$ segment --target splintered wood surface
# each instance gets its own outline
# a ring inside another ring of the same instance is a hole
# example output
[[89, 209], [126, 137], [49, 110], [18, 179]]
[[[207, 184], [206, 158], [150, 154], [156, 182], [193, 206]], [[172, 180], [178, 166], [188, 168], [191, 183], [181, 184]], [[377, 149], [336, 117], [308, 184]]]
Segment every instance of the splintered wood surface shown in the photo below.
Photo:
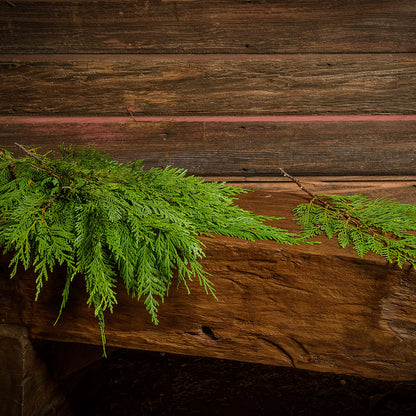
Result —
[[127, 53], [298, 53], [312, 52], [321, 53], [345, 52], [402, 52], [415, 51], [416, 21], [416, 8], [414, 0], [344, 1], [322, 0], [280, 1], [212, 0], [208, 2], [193, 1], [149, 0], [101, 1], [86, 2], [75, 0], [19, 0], [13, 8], [5, 2], [0, 11], [0, 24], [1, 52], [24, 53], [84, 53], [88, 52]]
[[[288, 246], [268, 241], [249, 242], [232, 238], [217, 236], [213, 238], [200, 237], [206, 248], [206, 256], [202, 262], [216, 287], [217, 301], [202, 290], [196, 282], [192, 283], [190, 296], [184, 287], [174, 288], [159, 310], [159, 326], [153, 325], [142, 303], [128, 296], [121, 286], [118, 291], [118, 303], [113, 314], [106, 315], [106, 330], [108, 345], [129, 348], [222, 358], [277, 365], [313, 370], [349, 374], [388, 380], [416, 380], [416, 272], [406, 265], [402, 270], [374, 254], [359, 258], [351, 248], [341, 249], [335, 240], [320, 239], [323, 244]], [[25, 301], [23, 315], [32, 337], [49, 340], [100, 344], [100, 334], [93, 310], [87, 307], [84, 284], [81, 278], [75, 279], [67, 307], [57, 325], [53, 326], [59, 307], [63, 281], [58, 274], [45, 285], [38, 301], [34, 302], [33, 282], [34, 276], [29, 272], [20, 274], [17, 279], [19, 290]], [[287, 217], [275, 224], [293, 231], [297, 227], [291, 220], [293, 207], [307, 200], [302, 196], [285, 193], [261, 191], [240, 196], [239, 206], [261, 214]]]

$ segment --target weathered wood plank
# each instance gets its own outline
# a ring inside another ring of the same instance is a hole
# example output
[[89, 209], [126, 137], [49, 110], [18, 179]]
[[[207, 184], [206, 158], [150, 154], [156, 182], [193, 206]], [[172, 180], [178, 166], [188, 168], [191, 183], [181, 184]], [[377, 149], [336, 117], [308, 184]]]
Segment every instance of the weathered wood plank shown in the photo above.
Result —
[[5, 53], [87, 53], [95, 52], [118, 53], [283, 53], [386, 52], [416, 52], [416, 6], [414, 0], [352, 1], [348, 2], [327, 0], [281, 1], [212, 0], [208, 2], [190, 1], [161, 1], [151, 0], [101, 1], [87, 2], [71, 0], [52, 1], [48, 0], [20, 0], [15, 7], [9, 7], [5, 1], [0, 6], [0, 52]]
[[[406, 176], [384, 177], [313, 177], [309, 176], [297, 178], [306, 188], [315, 194], [331, 194], [342, 195], [363, 194], [373, 198], [378, 198], [382, 197], [393, 198], [400, 202], [412, 204], [416, 204], [416, 177]], [[231, 186], [237, 186], [252, 190], [263, 192], [288, 192], [300, 195], [304, 195], [304, 191], [300, 190], [293, 182], [281, 177], [227, 177], [206, 177], [207, 181], [224, 180]]]
[[345, 114], [414, 114], [416, 90], [416, 55], [351, 55], [241, 56], [181, 56], [177, 57], [165, 56], [114, 55], [97, 57], [91, 56], [6, 56], [0, 57], [0, 115], [127, 115], [127, 110], [136, 115], [269, 115], [290, 114], [294, 115]]
[[167, 165], [188, 169], [190, 173], [205, 176], [278, 176], [280, 165], [296, 175], [310, 176], [315, 175], [416, 175], [415, 154], [416, 132], [416, 119], [385, 121], [376, 120], [336, 121], [285, 121], [265, 122], [248, 121], [243, 118], [228, 122], [203, 121], [191, 118], [187, 121], [163, 120], [136, 122], [130, 116], [122, 118], [60, 118], [0, 117], [0, 146], [19, 154], [19, 149], [13, 144], [17, 141], [46, 151], [55, 150], [62, 143], [77, 145], [95, 145], [123, 162], [144, 158], [146, 167], [163, 167]]
[[[154, 326], [143, 307], [120, 289], [115, 314], [107, 317], [108, 344], [116, 346], [224, 358], [393, 380], [412, 380], [416, 378], [416, 272], [407, 268], [403, 270], [387, 265], [383, 259], [370, 255], [361, 260], [351, 249], [341, 249], [334, 240], [325, 240], [321, 245], [288, 247], [271, 242], [248, 242], [230, 238], [203, 238], [207, 255], [203, 262], [204, 268], [211, 273], [217, 291], [218, 303], [195, 284], [191, 286], [191, 296], [182, 288], [173, 291], [160, 308], [160, 326]], [[28, 273], [19, 277], [20, 290], [28, 303], [25, 316], [33, 337], [43, 339], [100, 344], [100, 334], [92, 312], [86, 306], [82, 279], [75, 280], [67, 309], [56, 327], [52, 326], [59, 306], [62, 283], [59, 279], [50, 279], [37, 303], [33, 302], [32, 274]], [[281, 193], [259, 193], [242, 196], [238, 202], [241, 206], [263, 214], [290, 217], [293, 207], [305, 199], [293, 195]], [[281, 226], [293, 229], [293, 223], [279, 222]]]

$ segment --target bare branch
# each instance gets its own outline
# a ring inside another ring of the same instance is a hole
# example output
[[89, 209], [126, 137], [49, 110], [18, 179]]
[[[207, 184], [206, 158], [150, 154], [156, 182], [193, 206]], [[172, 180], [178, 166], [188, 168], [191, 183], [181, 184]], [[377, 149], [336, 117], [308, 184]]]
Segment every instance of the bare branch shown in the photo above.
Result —
[[[46, 165], [46, 163], [34, 153], [28, 150], [22, 145], [16, 142], [14, 144], [24, 151], [28, 155], [36, 160], [44, 166]], [[43, 168], [42, 168], [31, 163], [29, 163], [29, 165], [39, 171], [43, 171], [60, 180], [62, 178], [53, 172], [47, 169]]]
[[130, 109], [126, 106], [127, 111], [133, 120], [138, 124], [139, 124], [138, 121], [133, 114]]
[[51, 171], [48, 170], [37, 166], [31, 163], [29, 163], [29, 165], [39, 171], [41, 171], [45, 172], [58, 179], [60, 179], [62, 178]]
[[14, 8], [15, 6], [16, 8], [16, 4], [14, 3], [10, 0], [4, 0], [9, 6]]
[[279, 168], [279, 169], [283, 176], [287, 177], [288, 178], [294, 182], [297, 186], [311, 197], [311, 198], [319, 200], [316, 195], [315, 195], [304, 187], [299, 181], [299, 180], [295, 178], [284, 170], [283, 168]]
[[32, 152], [28, 150], [22, 145], [16, 142], [15, 143], [16, 147], [17, 146], [27, 154], [35, 159], [43, 165], [45, 165], [45, 162], [41, 159], [35, 154]]
[[[299, 180], [295, 178], [291, 175], [286, 172], [283, 168], [279, 168], [280, 172], [286, 177], [293, 181], [300, 189], [306, 193], [312, 198], [312, 202], [316, 202], [325, 208], [335, 212], [346, 219], [350, 223], [356, 226], [363, 226], [362, 222], [356, 218], [342, 212], [328, 202], [321, 199], [308, 190], [301, 184]], [[371, 228], [369, 232], [375, 233]]]

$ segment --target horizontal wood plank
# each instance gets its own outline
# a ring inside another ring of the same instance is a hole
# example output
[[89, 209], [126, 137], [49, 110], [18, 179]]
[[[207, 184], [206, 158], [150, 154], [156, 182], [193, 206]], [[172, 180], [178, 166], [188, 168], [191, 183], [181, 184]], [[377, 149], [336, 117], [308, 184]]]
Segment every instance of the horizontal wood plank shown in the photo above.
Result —
[[126, 115], [128, 111], [136, 115], [206, 115], [353, 114], [413, 114], [416, 110], [414, 98], [416, 94], [416, 55], [396, 55], [276, 56], [251, 57], [161, 56], [103, 56], [99, 58], [93, 56], [45, 57], [0, 57], [0, 113], [18, 115]]
[[[381, 177], [350, 177], [346, 176], [342, 177], [296, 177], [304, 187], [314, 194], [349, 195], [356, 194], [360, 194], [368, 196], [372, 198], [391, 198], [401, 203], [416, 204], [416, 177], [407, 176], [403, 177], [399, 176], [391, 177], [379, 176]], [[261, 177], [257, 178], [253, 177], [239, 178], [234, 177], [224, 178], [207, 177], [207, 181], [224, 180], [231, 186], [236, 186], [260, 192], [265, 197], [272, 192], [287, 192], [300, 195], [305, 195], [304, 191], [297, 187], [293, 182], [282, 177], [270, 178]]]
[[[216, 286], [217, 302], [195, 283], [191, 285], [191, 296], [183, 286], [178, 290], [172, 289], [170, 295], [160, 307], [158, 326], [153, 325], [143, 306], [120, 289], [114, 315], [108, 314], [106, 318], [107, 338], [109, 345], [150, 350], [207, 356], [287, 366], [312, 370], [351, 374], [390, 380], [412, 380], [416, 378], [416, 326], [416, 272], [406, 266], [404, 270], [386, 264], [385, 260], [372, 254], [361, 259], [349, 248], [341, 249], [335, 240], [322, 239], [322, 244], [293, 246], [285, 246], [272, 242], [250, 242], [224, 237], [204, 238], [206, 257], [203, 261], [203, 266]], [[81, 279], [75, 279], [67, 306], [58, 324], [53, 326], [59, 306], [63, 280], [56, 276], [44, 286], [38, 302], [33, 302], [34, 276], [28, 272], [18, 277], [19, 288], [27, 303], [24, 316], [33, 337], [42, 339], [99, 344], [101, 340], [94, 312], [86, 307], [85, 284]], [[294, 223], [290, 221], [292, 209], [306, 198], [282, 193], [256, 193], [240, 197], [239, 205], [260, 214], [287, 217], [288, 221], [279, 221], [277, 225], [294, 230]]]
[[0, 56], [0, 114], [19, 115], [128, 115], [128, 111], [135, 115], [253, 115], [390, 114], [414, 114], [416, 110], [416, 55], [373, 55], [230, 56], [144, 56], [132, 55], [95, 57], [91, 56]]
[[248, 122], [243, 118], [231, 122], [195, 121], [191, 118], [186, 121], [154, 121], [138, 122], [129, 116], [122, 118], [70, 118], [0, 117], [0, 146], [19, 154], [19, 150], [13, 143], [17, 142], [38, 148], [42, 151], [56, 150], [62, 142], [76, 146], [96, 145], [100, 149], [107, 152], [121, 162], [144, 159], [146, 168], [153, 166], [162, 167], [169, 165], [187, 169], [190, 173], [203, 176], [264, 176], [274, 177], [279, 176], [279, 167], [284, 167], [293, 174], [309, 176], [316, 175], [416, 175], [416, 120], [408, 119], [387, 121], [373, 120], [355, 121], [303, 121]]
[[409, 52], [416, 52], [416, 3], [412, 0], [346, 1], [318, 0], [286, 1], [211, 0], [207, 2], [193, 1], [178, 1], [136, 0], [114, 1], [105, 0], [90, 2], [71, 0], [18, 0], [15, 7], [9, 7], [6, 1], [0, 3], [0, 53], [94, 53], [98, 52], [115, 53], [290, 53]]

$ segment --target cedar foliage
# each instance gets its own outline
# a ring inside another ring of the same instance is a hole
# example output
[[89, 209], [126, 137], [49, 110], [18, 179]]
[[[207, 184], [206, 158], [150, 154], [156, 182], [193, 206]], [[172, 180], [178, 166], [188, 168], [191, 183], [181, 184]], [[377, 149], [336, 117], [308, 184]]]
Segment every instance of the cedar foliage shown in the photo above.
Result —
[[205, 182], [202, 178], [186, 175], [186, 170], [172, 168], [144, 170], [141, 160], [126, 164], [120, 163], [94, 148], [74, 148], [61, 146], [59, 157], [53, 158], [47, 153], [43, 155], [17, 144], [26, 154], [19, 159], [6, 150], [0, 150], [0, 247], [13, 254], [10, 264], [12, 278], [16, 275], [19, 266], [26, 270], [33, 266], [36, 276], [36, 299], [49, 275], [58, 264], [67, 270], [58, 319], [68, 301], [70, 286], [74, 278], [84, 278], [88, 297], [87, 304], [93, 308], [99, 324], [105, 354], [104, 311], [112, 312], [117, 302], [115, 287], [119, 279], [133, 297], [142, 298], [154, 324], [158, 324], [158, 305], [167, 296], [175, 276], [178, 285], [183, 283], [189, 292], [188, 282], [196, 277], [207, 293], [215, 295], [214, 288], [199, 262], [204, 255], [202, 243], [197, 239], [198, 235], [225, 235], [250, 240], [272, 240], [286, 244], [298, 244], [324, 233], [329, 238], [336, 236], [341, 247], [351, 244], [360, 257], [371, 251], [402, 267], [406, 261], [416, 269], [416, 206], [387, 199], [373, 199], [360, 195], [344, 196], [314, 195], [304, 188], [299, 181], [280, 169], [283, 174], [291, 179], [310, 196], [311, 202], [297, 206], [293, 213], [302, 230], [299, 235], [265, 224], [267, 220], [277, 219], [251, 213], [234, 204], [235, 196], [248, 190], [229, 186], [222, 182]]
[[317, 195], [307, 204], [301, 204], [295, 208], [295, 216], [302, 228], [304, 237], [308, 239], [324, 233], [329, 238], [336, 236], [341, 247], [351, 244], [361, 258], [368, 252], [373, 252], [383, 257], [390, 263], [397, 263], [400, 269], [406, 261], [416, 269], [416, 205], [399, 203], [395, 200], [384, 198], [372, 199], [362, 195], [341, 196], [327, 195]]
[[36, 153], [36, 149], [27, 149], [17, 144], [26, 152], [24, 157], [16, 158], [6, 150], [0, 151], [0, 244], [6, 252], [14, 253], [10, 263], [12, 278], [21, 264], [25, 270], [33, 266], [36, 276], [36, 299], [54, 266], [59, 265], [66, 267], [66, 279], [59, 316], [67, 302], [71, 283], [74, 278], [84, 278], [89, 306], [93, 307], [101, 329], [102, 341], [105, 347], [104, 314], [106, 310], [112, 311], [117, 301], [115, 289], [118, 278], [122, 281], [128, 293], [135, 297], [144, 299], [144, 304], [154, 323], [158, 323], [158, 305], [168, 293], [176, 271], [177, 282], [185, 284], [195, 276], [207, 292], [215, 296], [213, 286], [199, 263], [204, 254], [202, 244], [197, 238], [199, 234], [219, 234], [251, 240], [265, 239], [287, 244], [299, 243], [299, 236], [265, 224], [271, 218], [253, 214], [233, 204], [234, 196], [247, 191], [218, 182], [207, 183], [201, 178], [186, 175], [186, 170], [172, 168], [143, 170], [142, 161], [125, 164], [120, 163], [94, 148], [75, 149], [60, 147], [60, 156], [56, 158]]

